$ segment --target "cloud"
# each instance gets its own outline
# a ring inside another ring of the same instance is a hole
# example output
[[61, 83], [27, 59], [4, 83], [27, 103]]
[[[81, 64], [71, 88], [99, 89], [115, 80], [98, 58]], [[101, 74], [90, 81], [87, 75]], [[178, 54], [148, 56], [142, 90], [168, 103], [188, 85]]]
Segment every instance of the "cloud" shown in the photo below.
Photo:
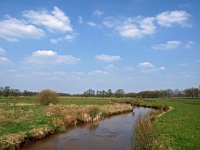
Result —
[[115, 56], [102, 54], [100, 55], [96, 55], [95, 58], [100, 61], [107, 62], [115, 62], [121, 60], [121, 57], [119, 56]]
[[181, 43], [181, 41], [173, 40], [175, 41], [167, 41], [166, 43], [162, 44], [158, 44], [153, 46], [152, 48], [158, 50], [170, 50], [175, 49], [179, 47]]
[[59, 37], [60, 38], [50, 39], [50, 41], [52, 44], [56, 44], [63, 41], [63, 38]]
[[178, 24], [182, 26], [186, 25], [188, 23], [186, 23], [189, 17], [190, 17], [190, 13], [189, 15], [186, 11], [180, 10], [181, 11], [175, 10], [177, 11], [166, 11], [161, 13], [156, 16], [157, 22], [158, 24], [163, 26], [170, 27], [175, 24]]
[[120, 22], [117, 18], [113, 17], [104, 17], [104, 18], [102, 22], [103, 25], [108, 28], [113, 28], [117, 26]]
[[11, 60], [6, 57], [6, 51], [2, 48], [0, 46], [0, 64], [8, 64], [12, 62]]
[[41, 25], [45, 27], [51, 32], [61, 32], [65, 33], [68, 32], [72, 32], [73, 30], [72, 25], [71, 27], [71, 22], [69, 17], [65, 15], [65, 14], [62, 10], [55, 6], [53, 10], [50, 12], [46, 10], [42, 10], [36, 11], [33, 10], [25, 11], [23, 15], [25, 17], [32, 23], [36, 25]]
[[7, 64], [11, 63], [11, 60], [5, 57], [0, 56], [0, 64]]
[[4, 49], [0, 47], [0, 56], [5, 56], [6, 55], [6, 51]]
[[141, 71], [142, 72], [149, 72], [154, 70], [155, 68], [155, 67], [152, 63], [148, 62], [141, 62], [143, 63], [139, 63], [138, 66], [138, 67]]
[[91, 21], [90, 21], [86, 23], [88, 24], [88, 25], [92, 27], [95, 27], [96, 25], [97, 24]]
[[56, 54], [58, 53], [52, 50], [36, 50], [38, 51], [34, 51], [30, 57], [26, 59], [26, 61], [25, 62], [29, 64], [75, 64], [79, 62], [80, 60], [80, 59], [75, 57], [71, 55], [62, 55]]
[[64, 39], [68, 41], [73, 41], [76, 37], [77, 34], [68, 34], [66, 35], [65, 35]]
[[63, 37], [56, 38], [54, 39], [50, 39], [50, 41], [52, 44], [56, 44], [63, 41], [73, 42], [77, 35], [78, 34], [72, 33], [74, 34], [68, 34]]
[[94, 16], [98, 16], [99, 17], [105, 14], [104, 13], [104, 12], [99, 10], [95, 10], [93, 13]]
[[162, 70], [166, 70], [166, 68], [162, 66], [159, 68]]
[[192, 48], [195, 43], [194, 41], [189, 41], [185, 44], [185, 48], [189, 49]]
[[146, 73], [156, 71], [162, 70], [166, 70], [167, 69], [163, 66], [157, 67], [150, 62], [142, 62], [138, 64], [138, 67], [142, 73]]
[[146, 18], [145, 18], [141, 20], [140, 19], [138, 20], [134, 18], [130, 18], [126, 19], [123, 23], [116, 27], [116, 29], [122, 37], [129, 38], [140, 38], [144, 36], [145, 35], [149, 35], [154, 33], [156, 28], [157, 27], [153, 24], [154, 18], [152, 17], [148, 17]]
[[45, 34], [43, 30], [33, 25], [29, 24], [25, 21], [23, 20], [19, 20], [15, 18], [7, 17], [5, 20], [1, 21], [0, 22], [0, 37], [12, 42], [19, 41], [20, 38], [31, 38], [38, 39], [44, 36]]
[[33, 52], [32, 56], [35, 57], [37, 57], [40, 56], [38, 57], [43, 56], [51, 57], [57, 55], [57, 53], [51, 50], [38, 50], [34, 52]]
[[101, 70], [96, 70], [89, 72], [88, 75], [93, 76], [94, 76], [101, 75], [99, 76], [103, 75], [107, 75], [108, 73], [108, 72]]
[[173, 25], [177, 24], [183, 26], [189, 25], [187, 23], [189, 16], [191, 15], [184, 11], [179, 11], [175, 10], [177, 11], [169, 11], [163, 12], [159, 14], [154, 16], [144, 17], [140, 16], [132, 17], [114, 17], [110, 16], [108, 17], [104, 17], [102, 23], [103, 26], [110, 29], [114, 29], [121, 37], [126, 38], [134, 39], [135, 38], [141, 38], [147, 35], [151, 35], [155, 33], [158, 26], [158, 25], [167, 27], [171, 27]]
[[79, 24], [83, 24], [83, 17], [82, 16], [78, 16], [78, 20]]
[[116, 65], [110, 64], [106, 66], [105, 65], [104, 70], [110, 71], [114, 71], [118, 70], [118, 67], [114, 66]]

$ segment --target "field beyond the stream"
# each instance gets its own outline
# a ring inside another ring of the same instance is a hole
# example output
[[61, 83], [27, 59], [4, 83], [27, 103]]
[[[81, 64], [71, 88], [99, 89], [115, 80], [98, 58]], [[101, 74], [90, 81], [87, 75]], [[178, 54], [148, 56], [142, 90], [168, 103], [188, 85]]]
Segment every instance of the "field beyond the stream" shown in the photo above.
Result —
[[161, 99], [157, 98], [159, 99], [147, 99], [144, 101], [145, 105], [152, 106], [163, 106], [167, 105], [172, 107], [173, 108], [171, 111], [166, 113], [160, 117], [156, 119], [154, 123], [153, 124], [154, 131], [160, 133], [158, 134], [154, 133], [157, 135], [156, 139], [161, 140], [163, 139], [169, 143], [172, 149], [177, 150], [183, 150], [188, 149], [195, 150], [200, 149], [200, 99], [183, 99], [171, 98]]
[[[116, 104], [117, 100], [121, 102], [132, 101], [133, 103], [136, 99], [126, 98], [116, 99], [114, 98], [101, 98], [93, 97], [95, 98], [71, 97], [60, 97], [60, 105], [55, 105], [45, 106], [39, 105], [34, 97], [6, 98], [2, 97], [0, 100], [0, 145], [5, 148], [8, 147], [17, 148], [21, 142], [31, 138], [33, 140], [42, 138], [49, 134], [52, 134], [56, 132], [63, 131], [69, 126], [77, 123], [90, 121], [89, 119], [97, 115], [105, 117], [112, 114], [131, 111], [132, 107], [129, 105], [124, 103]], [[140, 104], [142, 106], [170, 106], [174, 108], [155, 120], [152, 127], [160, 133], [154, 135], [158, 136], [155, 138], [159, 140], [166, 139], [172, 149], [200, 149], [200, 99], [187, 99], [167, 98], [165, 99], [143, 99]]]

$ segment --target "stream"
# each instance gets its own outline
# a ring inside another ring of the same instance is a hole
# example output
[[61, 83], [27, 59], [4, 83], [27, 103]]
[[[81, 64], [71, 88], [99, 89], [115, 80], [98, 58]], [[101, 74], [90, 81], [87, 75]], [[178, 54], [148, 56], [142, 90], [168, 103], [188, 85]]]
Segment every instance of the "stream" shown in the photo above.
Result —
[[41, 140], [26, 144], [20, 149], [25, 150], [79, 150], [131, 150], [134, 137], [134, 131], [133, 133], [134, 126], [139, 115], [148, 113], [153, 109], [147, 108], [139, 107], [135, 107], [131, 113], [122, 114], [110, 117], [95, 123], [90, 123], [79, 126], [73, 127], [69, 129], [65, 132], [53, 135], [50, 136]]

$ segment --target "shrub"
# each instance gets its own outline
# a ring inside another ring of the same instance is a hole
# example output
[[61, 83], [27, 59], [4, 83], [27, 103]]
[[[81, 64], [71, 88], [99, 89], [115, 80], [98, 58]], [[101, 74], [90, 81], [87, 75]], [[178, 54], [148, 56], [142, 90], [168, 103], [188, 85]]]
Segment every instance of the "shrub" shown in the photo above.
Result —
[[93, 120], [99, 113], [99, 108], [97, 107], [91, 107], [89, 111], [90, 118], [91, 116], [92, 118], [92, 122]]
[[59, 103], [59, 101], [58, 94], [56, 92], [46, 89], [48, 90], [44, 90], [42, 91], [38, 94], [37, 95], [37, 99], [41, 105], [45, 105], [46, 106], [50, 104], [55, 104]]

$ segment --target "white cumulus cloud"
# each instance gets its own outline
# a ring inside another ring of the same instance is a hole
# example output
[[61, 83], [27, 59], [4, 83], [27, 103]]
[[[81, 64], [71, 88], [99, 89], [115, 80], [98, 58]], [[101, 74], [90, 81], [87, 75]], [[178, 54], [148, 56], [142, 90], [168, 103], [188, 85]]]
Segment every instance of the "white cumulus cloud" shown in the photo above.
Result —
[[115, 62], [121, 60], [121, 57], [119, 56], [115, 56], [102, 54], [100, 55], [96, 55], [95, 58], [100, 61], [107, 62]]
[[60, 55], [56, 52], [52, 50], [36, 50], [38, 51], [34, 51], [30, 57], [26, 59], [26, 63], [37, 64], [75, 64], [79, 62], [80, 60], [80, 58], [77, 58], [71, 55]]
[[139, 69], [143, 72], [147, 72], [152, 71], [156, 68], [155, 67], [152, 63], [148, 62], [142, 62], [138, 64]]
[[17, 41], [22, 38], [31, 38], [38, 39], [44, 36], [45, 34], [43, 30], [33, 25], [29, 24], [25, 21], [23, 20], [19, 20], [15, 18], [7, 17], [5, 20], [1, 21], [0, 22], [0, 37], [5, 39], [9, 41]]
[[162, 44], [158, 44], [153, 46], [152, 48], [158, 50], [170, 50], [175, 49], [179, 47], [181, 43], [181, 41], [174, 40], [172, 41], [167, 41], [166, 43]]
[[107, 75], [108, 73], [108, 72], [101, 70], [95, 70], [88, 73], [88, 75], [92, 76], [103, 75]]
[[187, 21], [188, 21], [190, 14], [185, 11], [181, 10], [180, 11], [176, 10], [174, 11], [166, 11], [154, 16], [149, 16], [145, 17], [141, 16], [129, 17], [111, 17], [113, 16], [108, 17], [104, 17], [102, 23], [103, 26], [110, 29], [114, 29], [121, 37], [126, 38], [133, 38], [131, 39], [137, 38], [141, 38], [147, 35], [151, 35], [155, 33], [158, 26], [161, 26], [170, 27], [176, 24], [183, 26], [184, 26], [188, 25]]
[[34, 57], [43, 56], [51, 57], [57, 55], [57, 53], [51, 50], [38, 50], [34, 52], [33, 52], [32, 56]]
[[163, 26], [170, 27], [175, 24], [178, 24], [183, 26], [186, 25], [186, 22], [190, 16], [191, 15], [186, 12], [187, 11], [179, 10], [181, 11], [176, 10], [174, 11], [166, 11], [161, 13], [156, 16], [157, 22], [159, 24]]
[[57, 31], [66, 33], [67, 32], [71, 32], [73, 31], [73, 27], [72, 29], [70, 18], [67, 16], [65, 14], [62, 10], [55, 6], [53, 10], [50, 12], [46, 10], [42, 10], [36, 11], [33, 10], [25, 11], [23, 15], [25, 17], [32, 23], [36, 25], [41, 25], [45, 27], [50, 31], [53, 32]]
[[149, 73], [150, 72], [162, 70], [162, 71], [167, 69], [163, 66], [157, 67], [150, 62], [144, 61], [146, 62], [142, 62], [138, 64], [138, 67], [142, 73]]

